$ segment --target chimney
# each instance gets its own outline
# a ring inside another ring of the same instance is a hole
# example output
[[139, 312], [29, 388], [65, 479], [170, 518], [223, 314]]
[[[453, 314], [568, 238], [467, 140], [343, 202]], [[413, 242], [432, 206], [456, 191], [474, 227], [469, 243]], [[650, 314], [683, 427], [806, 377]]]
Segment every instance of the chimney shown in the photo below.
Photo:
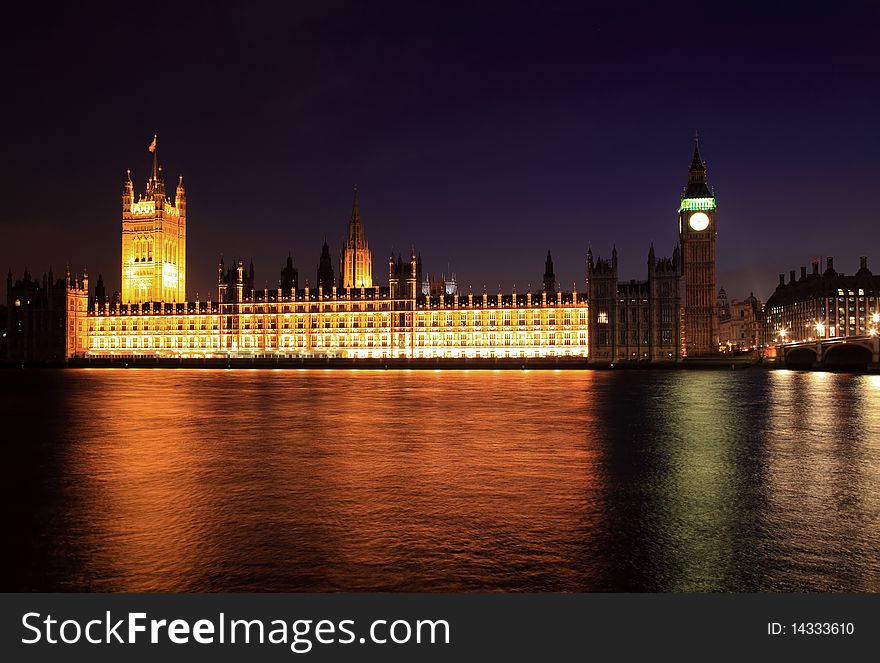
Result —
[[860, 268], [864, 270], [865, 269], [867, 269], [867, 256], [861, 256], [860, 259]]
[[813, 276], [819, 276], [819, 260], [814, 260], [812, 263], [812, 272]]
[[829, 270], [833, 270], [833, 257], [827, 257], [826, 260], [826, 269]]
[[807, 268], [804, 266], [802, 266], [801, 269], [801, 280], [806, 280], [807, 274]]
[[790, 270], [790, 283], [794, 283], [795, 281], [795, 270]]
[[785, 284], [784, 278], [784, 274], [779, 274], [779, 286], [784, 286]]

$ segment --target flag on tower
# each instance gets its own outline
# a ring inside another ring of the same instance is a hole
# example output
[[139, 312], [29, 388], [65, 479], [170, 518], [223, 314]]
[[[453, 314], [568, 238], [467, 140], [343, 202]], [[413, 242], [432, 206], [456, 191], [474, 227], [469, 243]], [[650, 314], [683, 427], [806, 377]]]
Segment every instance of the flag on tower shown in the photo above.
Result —
[[154, 137], [148, 148], [151, 153], [156, 151], [157, 144], [157, 137], [155, 134]]

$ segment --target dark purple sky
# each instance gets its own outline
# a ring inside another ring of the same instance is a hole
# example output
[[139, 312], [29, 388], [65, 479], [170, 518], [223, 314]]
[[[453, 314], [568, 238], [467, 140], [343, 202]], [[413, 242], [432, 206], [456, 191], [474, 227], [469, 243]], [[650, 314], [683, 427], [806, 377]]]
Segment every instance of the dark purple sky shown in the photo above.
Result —
[[880, 228], [876, 202], [880, 172], [880, 6], [875, 2], [822, 4], [814, 8], [786, 4], [680, 3], [674, 9], [604, 2], [605, 9], [562, 3], [349, 3], [247, 3], [227, 10], [204, 3], [181, 8], [153, 3], [114, 3], [102, 9], [49, 11], [41, 5], [31, 14], [7, 14], [3, 31], [2, 269], [40, 273], [50, 265], [102, 272], [109, 291], [119, 288], [120, 197], [125, 168], [131, 167], [137, 192], [142, 191], [151, 159], [146, 148], [155, 131], [169, 182], [182, 172], [188, 191], [188, 295], [213, 291], [218, 256], [254, 258], [257, 285], [274, 287], [289, 249], [302, 278], [312, 281], [325, 234], [335, 256], [346, 230], [353, 184], [359, 184], [362, 215], [379, 283], [387, 283], [387, 253], [417, 247], [431, 273], [452, 267], [464, 287], [539, 288], [547, 249], [552, 250], [559, 280], [583, 288], [586, 250], [606, 256], [616, 242], [623, 278], [645, 278], [647, 249], [653, 240], [659, 255], [670, 255], [677, 238], [677, 210], [697, 128], [718, 202], [718, 279], [732, 297], [769, 296], [780, 272], [808, 264], [812, 256], [835, 256], [838, 269], [853, 273], [862, 254], [880, 271]]

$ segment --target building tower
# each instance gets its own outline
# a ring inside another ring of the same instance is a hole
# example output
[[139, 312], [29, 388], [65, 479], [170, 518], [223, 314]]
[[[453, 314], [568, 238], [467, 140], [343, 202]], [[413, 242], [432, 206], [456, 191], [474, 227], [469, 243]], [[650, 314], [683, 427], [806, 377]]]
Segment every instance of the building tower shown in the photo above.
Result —
[[324, 291], [328, 293], [332, 290], [334, 281], [334, 272], [327, 242], [325, 237], [317, 270], [317, 283], [318, 287], [322, 287]]
[[392, 299], [406, 299], [415, 301], [420, 293], [421, 276], [420, 253], [418, 258], [412, 252], [409, 261], [404, 261], [399, 253], [396, 262], [393, 253], [389, 256], [389, 291]]
[[588, 343], [590, 362], [613, 362], [617, 356], [618, 293], [617, 252], [614, 246], [610, 261], [599, 258], [594, 262], [592, 250], [588, 248], [587, 261], [587, 291], [589, 308]]
[[680, 252], [679, 247], [675, 247], [671, 258], [657, 258], [652, 243], [648, 253], [649, 335], [649, 360], [654, 361], [681, 361], [681, 327], [680, 323], [681, 297]]
[[281, 270], [280, 279], [280, 285], [283, 297], [290, 297], [295, 296], [298, 286], [298, 271], [293, 264], [292, 256], [289, 252], [285, 267]]
[[186, 301], [186, 199], [181, 175], [173, 203], [166, 198], [163, 172], [159, 163], [155, 136], [149, 148], [153, 155], [152, 173], [147, 182], [145, 194], [135, 200], [133, 186], [129, 170], [123, 187], [122, 204], [122, 304], [158, 301], [174, 303]]
[[106, 311], [107, 299], [105, 286], [103, 282], [102, 274], [99, 274], [95, 289], [94, 300], [94, 311]]
[[697, 137], [695, 137], [693, 158], [688, 174], [688, 183], [681, 199], [679, 213], [679, 227], [682, 258], [683, 288], [683, 341], [684, 353], [688, 356], [704, 356], [718, 353], [718, 332], [716, 270], [716, 200], [713, 192], [708, 185], [705, 165], [700, 156]]
[[372, 288], [372, 265], [371, 252], [365, 238], [359, 211], [358, 191], [356, 185], [354, 189], [353, 206], [348, 228], [348, 236], [346, 244], [343, 250], [340, 268], [340, 274], [343, 288]]
[[551, 293], [556, 291], [556, 281], [554, 273], [553, 264], [550, 251], [548, 250], [545, 266], [545, 270], [543, 278], [543, 288], [546, 292]]

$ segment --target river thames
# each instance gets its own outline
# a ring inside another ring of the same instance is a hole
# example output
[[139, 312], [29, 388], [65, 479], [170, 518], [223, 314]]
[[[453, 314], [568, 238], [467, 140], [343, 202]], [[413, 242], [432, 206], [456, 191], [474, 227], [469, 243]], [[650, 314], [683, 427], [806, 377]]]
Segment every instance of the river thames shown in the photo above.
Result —
[[675, 591], [880, 591], [880, 376], [780, 371], [404, 371], [68, 369], [0, 372], [7, 460], [7, 544], [14, 550], [3, 571], [5, 591]]

